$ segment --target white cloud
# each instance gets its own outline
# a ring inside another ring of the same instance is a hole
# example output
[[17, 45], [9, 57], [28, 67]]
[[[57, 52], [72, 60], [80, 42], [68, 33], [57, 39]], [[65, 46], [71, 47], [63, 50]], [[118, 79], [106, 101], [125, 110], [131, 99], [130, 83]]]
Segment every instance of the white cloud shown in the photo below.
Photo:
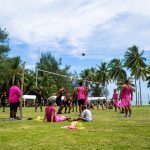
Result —
[[[35, 55], [31, 57], [37, 57], [37, 52], [40, 47], [46, 50], [51, 48], [56, 50], [56, 53], [78, 54], [84, 51], [90, 52], [94, 53], [94, 51], [108, 49], [110, 52], [115, 49], [122, 49], [126, 48], [135, 44], [142, 48], [150, 49], [149, 37], [150, 37], [149, 27], [150, 21], [150, 11], [149, 9], [150, 1], [146, 0], [128, 0], [124, 1], [118, 0], [113, 1], [107, 0], [103, 0], [99, 1], [95, 0], [76, 0], [74, 1], [68, 0], [13, 0], [0, 0], [0, 6], [2, 6], [0, 10], [0, 27], [6, 27], [10, 34], [12, 42], [17, 45], [19, 43], [15, 41], [18, 41], [24, 43], [29, 46], [30, 53]], [[70, 47], [70, 51], [66, 51], [65, 47]]]

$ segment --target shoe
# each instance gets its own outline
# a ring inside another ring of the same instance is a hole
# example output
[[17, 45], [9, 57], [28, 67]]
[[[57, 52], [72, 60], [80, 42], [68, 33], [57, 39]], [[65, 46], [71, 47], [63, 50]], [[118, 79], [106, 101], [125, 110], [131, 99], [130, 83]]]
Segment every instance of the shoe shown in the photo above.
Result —
[[61, 112], [57, 112], [57, 114], [63, 114]]
[[67, 118], [65, 119], [69, 121], [71, 119], [72, 118]]
[[9, 118], [10, 121], [15, 121], [17, 119], [13, 118]]
[[21, 118], [20, 117], [16, 117], [13, 119], [17, 120], [21, 120]]

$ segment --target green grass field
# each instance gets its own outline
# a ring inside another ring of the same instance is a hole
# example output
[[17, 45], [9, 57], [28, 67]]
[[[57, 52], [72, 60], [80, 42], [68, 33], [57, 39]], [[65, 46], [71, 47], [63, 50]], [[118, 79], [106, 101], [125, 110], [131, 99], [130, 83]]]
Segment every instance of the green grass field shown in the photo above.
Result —
[[[133, 111], [133, 116], [130, 118], [126, 118], [118, 112], [114, 112], [114, 110], [96, 110], [92, 110], [94, 120], [88, 123], [84, 121], [83, 126], [86, 128], [81, 130], [77, 129], [76, 130], [66, 129], [62, 129], [61, 126], [68, 125], [70, 124], [70, 122], [52, 123], [48, 123], [40, 121], [32, 120], [27, 120], [28, 117], [36, 118], [38, 116], [42, 117], [44, 114], [38, 107], [38, 112], [34, 112], [34, 108], [30, 107], [31, 108], [23, 108], [24, 117], [23, 120], [13, 121], [8, 121], [9, 111], [8, 107], [5, 112], [0, 112], [0, 149], [3, 150], [56, 150], [69, 150], [74, 150], [78, 149], [89, 150], [144, 150], [150, 150], [150, 106], [144, 106], [142, 107], [132, 107]], [[72, 113], [65, 116], [77, 117], [79, 113]]]

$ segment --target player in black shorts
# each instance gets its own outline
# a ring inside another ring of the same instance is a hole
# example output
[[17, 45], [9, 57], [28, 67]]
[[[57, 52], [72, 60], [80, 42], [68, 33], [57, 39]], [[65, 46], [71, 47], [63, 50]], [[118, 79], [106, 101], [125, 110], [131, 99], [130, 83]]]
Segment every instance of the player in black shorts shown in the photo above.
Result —
[[41, 113], [42, 111], [42, 92], [40, 90], [36, 96], [36, 100], [35, 109], [35, 113], [37, 111], [37, 107], [40, 106]]
[[68, 112], [69, 114], [71, 109], [72, 103], [72, 97], [70, 96], [69, 95], [67, 92], [64, 98], [64, 102], [65, 112], [66, 113], [68, 108], [69, 108]]
[[1, 99], [1, 104], [3, 108], [3, 112], [5, 112], [6, 103], [7, 97], [7, 92], [6, 91], [2, 94]]
[[65, 88], [63, 87], [61, 87], [58, 92], [56, 100], [57, 107], [58, 105], [59, 107], [57, 114], [62, 114], [62, 110], [64, 106], [64, 105], [61, 99], [63, 94], [65, 94]]
[[77, 98], [77, 89], [74, 89], [74, 91], [72, 99], [73, 99], [72, 104], [72, 108], [73, 108], [72, 112], [74, 112], [74, 105], [76, 109], [76, 113], [77, 111], [77, 105], [78, 107]]

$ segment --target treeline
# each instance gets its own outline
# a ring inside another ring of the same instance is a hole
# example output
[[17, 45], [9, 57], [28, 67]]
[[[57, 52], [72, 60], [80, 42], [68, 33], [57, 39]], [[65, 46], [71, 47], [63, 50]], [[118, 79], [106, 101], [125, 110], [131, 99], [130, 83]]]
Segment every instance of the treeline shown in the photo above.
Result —
[[[80, 76], [85, 82], [90, 87], [92, 96], [108, 96], [109, 92], [107, 89], [108, 84], [115, 83], [119, 92], [121, 86], [127, 78], [129, 80], [136, 94], [136, 104], [142, 104], [142, 96], [141, 81], [147, 81], [147, 87], [150, 87], [150, 65], [146, 64], [146, 60], [143, 56], [144, 51], [140, 51], [135, 44], [127, 49], [124, 55], [124, 59], [120, 60], [119, 58], [115, 58], [108, 62], [101, 62], [98, 66], [90, 68], [85, 69], [81, 71]], [[62, 63], [62, 59], [57, 60], [54, 56], [52, 56], [50, 52], [42, 53], [39, 60], [36, 64], [35, 70], [25, 69], [25, 79], [23, 87], [24, 87], [24, 94], [32, 94], [39, 90], [41, 90], [43, 94], [47, 97], [55, 93], [56, 94], [58, 89], [63, 86], [71, 92], [73, 91], [73, 88], [77, 86], [78, 82], [77, 77], [78, 79], [78, 74], [71, 74], [70, 71], [71, 66], [67, 65], [63, 68], [61, 67]], [[22, 69], [20, 66], [22, 62], [19, 56], [11, 58], [7, 56], [7, 55], [10, 50], [8, 36], [6, 29], [2, 30], [0, 27], [0, 81], [1, 91], [8, 90], [11, 85], [16, 81], [21, 81], [21, 77]], [[41, 71], [39, 70], [43, 70], [70, 77], [71, 78], [66, 78]], [[38, 69], [38, 75], [37, 71]], [[36, 79], [37, 76], [37, 81]]]

